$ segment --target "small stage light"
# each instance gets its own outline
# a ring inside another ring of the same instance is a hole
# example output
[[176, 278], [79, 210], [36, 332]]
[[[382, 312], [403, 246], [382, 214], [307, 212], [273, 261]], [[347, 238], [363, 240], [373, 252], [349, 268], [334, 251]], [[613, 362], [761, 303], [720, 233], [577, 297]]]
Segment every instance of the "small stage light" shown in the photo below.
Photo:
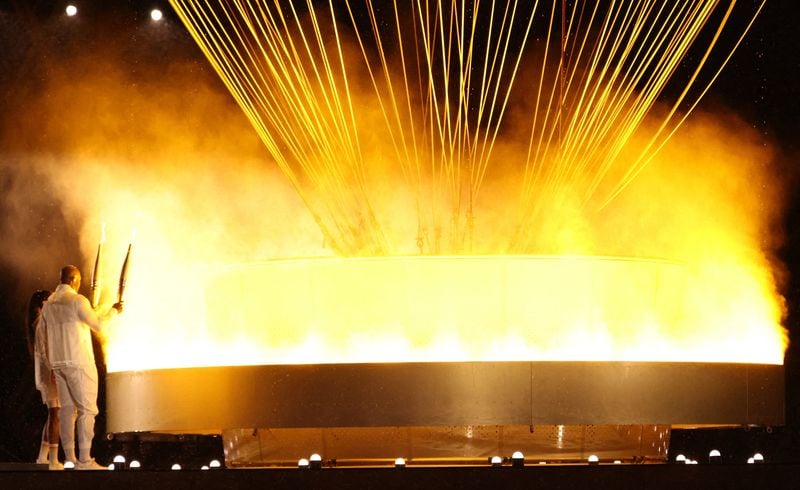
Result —
[[77, 13], [77, 7], [71, 4], [66, 7], [66, 14], [71, 17], [76, 15]]
[[209, 467], [207, 465], [203, 465], [202, 467], [201, 465], [201, 470], [209, 470]]
[[121, 470], [127, 469], [126, 468], [126, 459], [123, 455], [119, 454], [113, 458], [113, 461], [114, 469]]
[[540, 461], [539, 464], [541, 465], [545, 465], [548, 463], [545, 461]]
[[115, 465], [116, 464], [112, 463], [108, 465], [107, 469], [110, 471], [114, 471], [115, 469]]
[[523, 453], [519, 451], [515, 451], [512, 455], [511, 459], [512, 461], [512, 467], [523, 467], [524, 465], [524, 457]]
[[499, 456], [494, 456], [490, 458], [490, 463], [492, 467], [498, 467], [502, 466], [502, 458]]
[[132, 469], [140, 469], [141, 467], [141, 465], [139, 461], [137, 460], [132, 460], [129, 465], [129, 468]]
[[614, 460], [614, 464], [622, 464], [622, 461], [620, 460]]
[[76, 467], [75, 466], [74, 462], [67, 460], [64, 464], [64, 469], [67, 470], [72, 470]]
[[754, 459], [755, 458], [751, 457], [747, 459], [747, 463], [750, 464], [754, 464]]
[[675, 462], [678, 463], [683, 463], [685, 464], [687, 460], [686, 456], [682, 454], [678, 454], [675, 459]]
[[309, 463], [308, 459], [304, 458], [300, 458], [298, 462], [298, 467], [301, 468], [306, 469], [309, 467]]
[[764, 463], [764, 458], [762, 454], [760, 453], [755, 453], [753, 456], [753, 462], [756, 464]]
[[171, 469], [174, 470], [181, 470], [181, 465], [177, 463], [176, 463], [172, 465]]
[[710, 451], [708, 458], [709, 459], [709, 463], [720, 463], [722, 459], [720, 451], [716, 449], [714, 449]]
[[588, 463], [591, 465], [595, 465], [599, 464], [599, 457], [596, 455], [593, 454], [588, 457]]
[[321, 469], [322, 465], [322, 459], [320, 455], [316, 453], [315, 453], [310, 456], [309, 460], [310, 466], [313, 469]]
[[221, 468], [221, 464], [219, 460], [215, 459], [213, 460], [211, 460], [208, 466], [212, 469], [217, 469]]
[[150, 14], [151, 19], [157, 22], [163, 19], [163, 13], [158, 9], [153, 9]]
[[395, 461], [395, 468], [401, 469], [406, 467], [406, 461], [401, 457], [397, 457]]

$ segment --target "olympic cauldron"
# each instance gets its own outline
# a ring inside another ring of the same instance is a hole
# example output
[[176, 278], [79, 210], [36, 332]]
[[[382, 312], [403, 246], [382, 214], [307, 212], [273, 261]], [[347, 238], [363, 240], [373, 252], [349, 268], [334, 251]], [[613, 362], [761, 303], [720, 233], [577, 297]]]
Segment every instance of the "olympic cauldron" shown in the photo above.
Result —
[[670, 261], [604, 257], [526, 256], [470, 256], [279, 260], [233, 267], [220, 276], [214, 286], [237, 289], [241, 304], [216, 309], [212, 321], [240, 334], [259, 332], [272, 344], [294, 344], [293, 358], [276, 354], [293, 351], [290, 345], [257, 365], [161, 369], [109, 373], [107, 380], [108, 432], [222, 433], [228, 466], [294, 465], [298, 459], [316, 452], [340, 465], [386, 465], [401, 455], [411, 464], [484, 464], [487, 457], [522, 451], [528, 459], [569, 462], [595, 454], [603, 460], [666, 461], [671, 427], [783, 424], [783, 366], [774, 364], [714, 362], [674, 356], [681, 346], [657, 335], [658, 328], [678, 328], [687, 276], [682, 265]]

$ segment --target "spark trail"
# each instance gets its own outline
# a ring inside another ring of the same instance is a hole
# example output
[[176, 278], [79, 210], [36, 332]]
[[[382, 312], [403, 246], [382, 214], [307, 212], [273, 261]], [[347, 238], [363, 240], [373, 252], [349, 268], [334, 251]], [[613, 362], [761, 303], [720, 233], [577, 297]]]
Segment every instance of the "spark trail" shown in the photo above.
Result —
[[[508, 114], [523, 106], [530, 108], [524, 119], [525, 148], [511, 164], [516, 176], [517, 207], [507, 210], [515, 223], [501, 251], [521, 253], [537, 252], [538, 219], [569, 190], [586, 210], [600, 210], [620, 194], [654, 157], [698, 103], [765, 4], [741, 7], [736, 1], [698, 0], [615, 2], [444, 0], [374, 1], [169, 0], [247, 116], [271, 154], [309, 208], [329, 245], [342, 256], [388, 255], [398, 248], [390, 237], [391, 217], [376, 206], [377, 180], [386, 180], [394, 170], [402, 174], [412, 199], [418, 225], [416, 243], [421, 254], [471, 253], [483, 183], [495, 172], [509, 172], [494, 153], [499, 141], [518, 129]], [[736, 8], [750, 9], [746, 27], [731, 26], [729, 21]], [[369, 142], [377, 139], [388, 142], [389, 153], [375, 150]], [[378, 111], [379, 118], [366, 117], [364, 106]], [[667, 110], [656, 111], [657, 103], [667, 104]], [[634, 138], [646, 144], [631, 145]]]

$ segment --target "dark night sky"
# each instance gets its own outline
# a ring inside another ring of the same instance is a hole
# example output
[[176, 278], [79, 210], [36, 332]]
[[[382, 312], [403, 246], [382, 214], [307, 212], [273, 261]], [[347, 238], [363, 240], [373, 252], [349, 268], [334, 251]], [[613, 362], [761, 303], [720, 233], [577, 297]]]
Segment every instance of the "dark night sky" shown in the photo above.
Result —
[[[75, 2], [81, 9], [78, 21], [69, 25], [59, 24], [66, 3], [59, 0], [13, 0], [0, 3], [0, 112], [0, 145], [14, 138], [14, 120], [8, 116], [12, 108], [25, 107], [25, 96], [37, 91], [46, 65], [79, 49], [102, 50], [107, 39], [120, 46], [132, 79], [158, 76], [158, 67], [162, 60], [179, 58], [195, 63], [199, 76], [214, 76], [188, 34], [179, 23], [165, 0], [139, 1], [104, 0]], [[775, 143], [780, 153], [775, 164], [788, 183], [790, 199], [784, 222], [786, 240], [780, 254], [791, 273], [783, 291], [789, 308], [788, 326], [791, 340], [800, 340], [800, 279], [794, 279], [800, 272], [800, 200], [796, 196], [795, 184], [800, 126], [800, 43], [798, 33], [800, 4], [792, 0], [768, 0], [764, 11], [747, 38], [702, 104], [701, 108], [728, 107], [757, 129], [766, 140]], [[4, 340], [0, 353], [0, 461], [21, 461], [34, 459], [44, 413], [32, 384], [32, 369], [26, 353], [22, 327], [26, 300], [33, 289], [54, 285], [55, 271], [61, 261], [36, 263], [33, 270], [20, 270], [4, 252], [0, 256], [0, 321]], [[76, 231], [60, 217], [59, 201], [41, 204], [32, 213], [31, 230], [26, 236], [38, 247], [44, 242], [61, 256], [78, 253]], [[800, 348], [791, 346], [786, 357], [787, 398], [787, 430], [800, 432]], [[167, 25], [158, 34], [146, 28], [150, 8], [156, 6], [165, 12]], [[0, 147], [0, 187], [6, 193], [14, 177], [8, 172], [9, 156], [6, 148]], [[7, 232], [2, 221], [20, 203], [9, 203], [4, 195], [0, 199], [0, 233]], [[48, 215], [47, 230], [38, 229], [37, 213]]]

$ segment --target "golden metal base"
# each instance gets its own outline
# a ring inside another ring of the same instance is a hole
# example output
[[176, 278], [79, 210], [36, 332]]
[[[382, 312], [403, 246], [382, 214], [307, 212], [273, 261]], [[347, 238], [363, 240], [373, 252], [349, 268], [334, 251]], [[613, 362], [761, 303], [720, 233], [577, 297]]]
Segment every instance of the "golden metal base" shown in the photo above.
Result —
[[519, 450], [539, 459], [580, 460], [593, 453], [603, 458], [666, 458], [670, 425], [783, 425], [784, 415], [783, 366], [707, 363], [524, 362], [491, 363], [423, 363], [248, 366], [175, 369], [110, 373], [107, 379], [108, 432], [145, 431], [222, 433], [230, 464], [280, 464], [318, 452], [328, 459], [358, 461], [402, 456], [427, 460], [474, 460]]

